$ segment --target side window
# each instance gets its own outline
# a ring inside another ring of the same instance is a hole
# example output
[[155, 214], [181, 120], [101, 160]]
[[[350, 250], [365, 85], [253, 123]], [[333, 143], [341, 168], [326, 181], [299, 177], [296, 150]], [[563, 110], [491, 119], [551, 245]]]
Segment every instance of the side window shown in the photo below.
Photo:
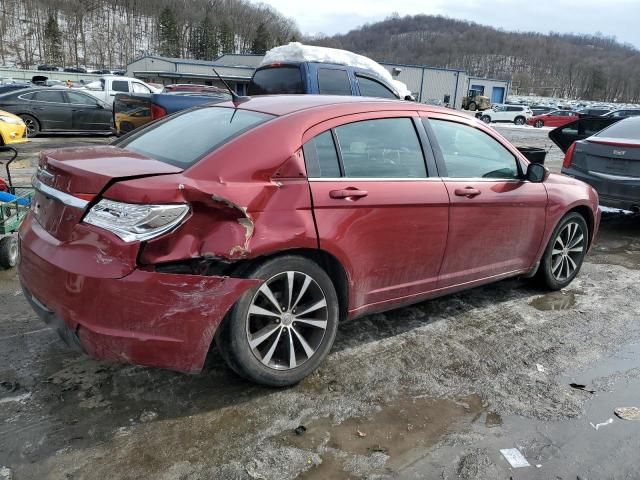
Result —
[[425, 178], [427, 175], [425, 162], [415, 128], [410, 118], [391, 118], [362, 121], [340, 126], [335, 129], [346, 177], [359, 178]]
[[59, 90], [50, 90], [48, 91], [40, 91], [36, 92], [33, 99], [37, 101], [55, 103], [67, 103], [66, 99], [63, 94], [63, 91]]
[[516, 158], [503, 146], [499, 142], [480, 130], [467, 125], [448, 121], [432, 119], [428, 122], [433, 130], [443, 157], [448, 177], [453, 178], [480, 178], [513, 179], [519, 178], [520, 174]]
[[151, 90], [146, 86], [140, 83], [136, 82], [132, 82], [132, 91], [135, 93], [151, 93]]
[[308, 178], [314, 178], [322, 177], [335, 178], [341, 176], [338, 157], [331, 131], [327, 131], [315, 137], [306, 143], [303, 147], [305, 161]]
[[382, 98], [386, 98], [397, 99], [398, 97], [390, 90], [378, 81], [365, 77], [357, 75], [357, 79], [360, 91], [361, 96]]
[[112, 83], [112, 89], [113, 91], [122, 92], [129, 92], [129, 88], [128, 81], [124, 80], [114, 80]]
[[521, 107], [507, 107], [507, 111], [512, 112], [519, 112], [523, 110], [523, 108]]
[[329, 95], [345, 95], [349, 96], [352, 95], [351, 84], [346, 70], [342, 69], [336, 69], [320, 68], [318, 71], [318, 77], [319, 93]]
[[96, 100], [86, 95], [77, 92], [71, 91], [67, 91], [66, 93], [69, 103], [74, 104], [84, 105], [91, 106], [96, 106], [97, 102]]

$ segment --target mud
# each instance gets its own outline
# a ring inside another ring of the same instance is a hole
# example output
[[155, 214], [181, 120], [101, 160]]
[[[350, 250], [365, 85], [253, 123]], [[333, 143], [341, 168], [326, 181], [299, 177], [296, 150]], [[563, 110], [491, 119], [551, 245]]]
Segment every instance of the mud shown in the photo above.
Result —
[[[214, 352], [202, 374], [192, 376], [148, 368], [97, 362], [70, 352], [35, 316], [22, 296], [15, 270], [0, 271], [0, 468], [10, 469], [14, 479], [205, 479], [374, 478], [513, 479], [639, 478], [640, 422], [618, 420], [614, 408], [640, 406], [640, 323], [640, 273], [637, 260], [640, 217], [606, 214], [598, 240], [575, 282], [564, 292], [550, 294], [523, 280], [508, 280], [384, 314], [373, 315], [341, 325], [335, 347], [323, 367], [298, 385], [287, 389], [267, 389], [244, 382], [229, 371]], [[500, 448], [519, 448], [532, 466], [514, 471], [499, 453]], [[569, 383], [586, 384], [595, 394], [569, 387]], [[71, 139], [43, 139], [42, 144], [71, 143]], [[615, 420], [597, 431], [589, 425]], [[293, 432], [300, 424], [308, 429], [300, 436]]]

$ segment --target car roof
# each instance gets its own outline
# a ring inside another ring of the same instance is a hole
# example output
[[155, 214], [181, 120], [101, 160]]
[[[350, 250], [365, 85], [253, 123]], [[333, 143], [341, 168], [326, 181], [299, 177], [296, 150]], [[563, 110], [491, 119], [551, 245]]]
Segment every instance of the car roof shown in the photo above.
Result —
[[[351, 107], [354, 112], [383, 110], [432, 111], [438, 111], [459, 116], [468, 119], [467, 115], [458, 113], [454, 110], [400, 100], [354, 96], [340, 96], [305, 94], [297, 94], [295, 95], [268, 95], [251, 97], [246, 101], [238, 105], [238, 108], [266, 113], [277, 116], [282, 116], [310, 109], [330, 109], [334, 107]], [[218, 107], [236, 107], [231, 100], [214, 105]]]

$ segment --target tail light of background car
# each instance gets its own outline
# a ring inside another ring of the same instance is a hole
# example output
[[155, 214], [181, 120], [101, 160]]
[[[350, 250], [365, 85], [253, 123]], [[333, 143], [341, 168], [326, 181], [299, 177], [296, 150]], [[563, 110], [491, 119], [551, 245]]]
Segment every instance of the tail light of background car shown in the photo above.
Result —
[[566, 153], [565, 156], [563, 163], [563, 168], [569, 168], [571, 165], [576, 147], [576, 142], [574, 142], [569, 148]]
[[167, 110], [162, 107], [158, 105], [152, 103], [151, 108], [151, 116], [152, 120], [157, 120], [155, 119], [161, 118], [167, 115]]

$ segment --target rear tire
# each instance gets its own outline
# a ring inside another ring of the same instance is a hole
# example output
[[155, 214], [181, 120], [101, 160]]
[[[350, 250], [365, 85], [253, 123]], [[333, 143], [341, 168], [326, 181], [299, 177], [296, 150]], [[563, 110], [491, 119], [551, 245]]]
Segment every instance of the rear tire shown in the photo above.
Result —
[[514, 124], [517, 125], [524, 125], [526, 121], [527, 120], [523, 117], [517, 117], [516, 119], [515, 117]]
[[222, 356], [230, 368], [248, 380], [268, 386], [278, 387], [296, 384], [317, 369], [329, 353], [336, 335], [339, 316], [339, 306], [337, 294], [330, 278], [324, 270], [314, 262], [302, 257], [289, 255], [272, 259], [260, 264], [247, 277], [264, 280], [263, 284], [246, 292], [234, 305], [223, 322], [216, 337], [216, 342]]
[[18, 258], [18, 246], [17, 237], [13, 235], [7, 236], [0, 239], [0, 266], [6, 269], [11, 268], [16, 266]]
[[559, 290], [569, 285], [579, 272], [588, 248], [589, 234], [587, 224], [583, 216], [576, 212], [571, 212], [563, 217], [554, 230], [542, 258], [537, 277], [542, 285], [552, 290]]
[[20, 117], [23, 120], [27, 127], [27, 136], [30, 138], [37, 137], [40, 132], [40, 126], [39, 122], [36, 118], [31, 115], [27, 114], [21, 114]]
[[535, 122], [534, 125], [537, 128], [542, 128], [544, 126], [544, 122], [541, 120], [539, 120]]
[[491, 117], [488, 115], [482, 115], [481, 120], [486, 124], [490, 124], [491, 122]]

